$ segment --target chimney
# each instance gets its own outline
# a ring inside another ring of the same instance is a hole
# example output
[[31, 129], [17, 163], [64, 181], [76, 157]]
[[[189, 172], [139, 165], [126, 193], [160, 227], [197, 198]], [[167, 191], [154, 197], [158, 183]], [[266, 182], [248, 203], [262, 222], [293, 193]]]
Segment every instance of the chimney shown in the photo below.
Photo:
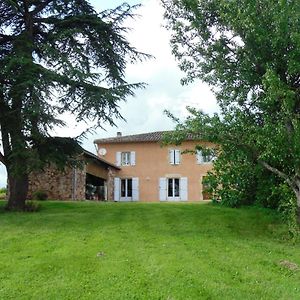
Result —
[[117, 137], [121, 137], [122, 136], [122, 132], [117, 132]]

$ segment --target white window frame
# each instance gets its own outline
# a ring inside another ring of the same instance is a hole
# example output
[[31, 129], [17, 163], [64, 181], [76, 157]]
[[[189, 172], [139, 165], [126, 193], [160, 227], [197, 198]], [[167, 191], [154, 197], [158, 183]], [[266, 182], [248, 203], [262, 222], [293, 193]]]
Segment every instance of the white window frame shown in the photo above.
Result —
[[196, 151], [196, 155], [197, 163], [200, 164], [208, 164], [213, 162], [215, 158], [213, 154], [205, 155], [203, 155], [203, 151], [202, 150], [198, 150]]
[[[132, 188], [133, 182], [132, 178], [120, 178], [120, 201], [132, 201], [133, 187]], [[122, 196], [122, 182], [126, 183], [125, 184], [125, 196]], [[131, 196], [128, 196], [128, 191], [129, 181], [131, 181]]]
[[178, 149], [170, 149], [169, 152], [169, 163], [172, 165], [179, 165], [181, 161], [181, 151]]
[[[170, 201], [180, 201], [180, 178], [176, 177], [177, 178], [167, 178], [167, 200]], [[169, 183], [171, 180], [172, 190], [172, 194], [173, 195], [169, 196]], [[175, 195], [176, 189], [176, 181], [178, 181], [178, 196]]]
[[[125, 178], [121, 178], [115, 177], [114, 180], [114, 201], [139, 201], [139, 179], [138, 177], [134, 177], [130, 178], [131, 177]], [[122, 185], [122, 181], [125, 182], [125, 196], [122, 196], [122, 192], [121, 189]], [[128, 185], [130, 179], [131, 181], [131, 196], [128, 195]]]
[[[162, 177], [160, 178], [159, 179], [159, 200], [162, 201], [188, 201], [188, 178], [186, 177]], [[177, 196], [174, 195], [174, 191], [175, 181], [177, 178], [179, 181], [179, 195]], [[172, 196], [168, 196], [169, 194], [169, 180], [172, 180], [172, 184], [173, 194]]]
[[118, 151], [117, 153], [116, 151], [116, 165], [119, 166], [134, 166], [135, 164], [136, 159], [136, 155], [135, 151], [121, 151], [123, 152]]
[[127, 166], [131, 165], [131, 152], [127, 151], [129, 152], [121, 152], [121, 166]]

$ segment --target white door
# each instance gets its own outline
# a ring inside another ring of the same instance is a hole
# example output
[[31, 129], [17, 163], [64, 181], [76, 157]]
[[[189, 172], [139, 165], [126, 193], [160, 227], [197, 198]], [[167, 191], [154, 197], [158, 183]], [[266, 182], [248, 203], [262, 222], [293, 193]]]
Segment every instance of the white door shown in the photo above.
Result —
[[132, 199], [132, 180], [131, 178], [127, 178], [125, 179], [121, 179], [120, 181], [121, 186], [120, 191], [120, 201], [131, 201]]
[[180, 201], [180, 179], [178, 178], [168, 178], [167, 183], [167, 200], [172, 201]]

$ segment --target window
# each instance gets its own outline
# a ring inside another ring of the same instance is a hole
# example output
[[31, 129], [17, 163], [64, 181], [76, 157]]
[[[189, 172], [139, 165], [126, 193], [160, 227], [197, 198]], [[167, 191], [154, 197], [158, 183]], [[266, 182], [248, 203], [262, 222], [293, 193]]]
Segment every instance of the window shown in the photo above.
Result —
[[210, 187], [209, 183], [207, 181], [206, 176], [203, 176], [202, 179], [202, 196], [203, 200], [210, 200], [211, 198], [211, 194], [209, 193]]
[[135, 177], [131, 178], [121, 178], [115, 177], [114, 180], [114, 201], [139, 201], [139, 178]]
[[180, 150], [176, 149], [172, 149], [170, 150], [169, 151], [169, 160], [170, 164], [175, 165], [181, 164], [180, 163]]
[[134, 151], [125, 151], [123, 152], [116, 152], [116, 165], [119, 166], [134, 166], [135, 164], [135, 158], [136, 156]]
[[174, 198], [179, 197], [180, 193], [179, 195], [180, 187], [180, 183], [179, 178], [169, 178], [168, 181], [168, 198]]
[[163, 178], [159, 178], [159, 197], [160, 201], [187, 201], [188, 199], [188, 179], [187, 177], [175, 178], [171, 178], [161, 177]]
[[132, 179], [121, 179], [121, 198], [131, 198], [132, 196]]
[[197, 150], [196, 155], [197, 163], [200, 164], [205, 163], [209, 163], [213, 161], [215, 157], [212, 151], [208, 149], [203, 150], [205, 151], [199, 150]]
[[124, 166], [131, 165], [131, 153], [129, 152], [121, 152], [121, 165]]

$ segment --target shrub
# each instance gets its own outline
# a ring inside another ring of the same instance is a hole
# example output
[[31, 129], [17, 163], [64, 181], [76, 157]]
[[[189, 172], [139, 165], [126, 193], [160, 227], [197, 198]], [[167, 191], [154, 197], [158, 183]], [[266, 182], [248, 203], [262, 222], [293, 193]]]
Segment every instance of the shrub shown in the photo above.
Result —
[[282, 216], [284, 222], [288, 225], [289, 233], [290, 237], [295, 241], [299, 236], [300, 231], [299, 230], [299, 226], [297, 220], [297, 204], [295, 195], [291, 192], [290, 188], [285, 184], [280, 185], [274, 189], [276, 193], [278, 193], [281, 197], [280, 205], [279, 205], [278, 209]]
[[31, 201], [26, 201], [26, 202], [24, 210], [28, 212], [35, 212], [39, 211], [41, 207], [40, 205], [37, 201], [33, 201], [29, 200]]
[[0, 188], [0, 194], [6, 194], [7, 192], [7, 188], [3, 187], [5, 188]]
[[46, 191], [42, 190], [38, 190], [32, 193], [32, 199], [35, 200], [47, 200], [48, 196]]
[[7, 189], [5, 188], [0, 188], [0, 200], [4, 200], [6, 197]]

